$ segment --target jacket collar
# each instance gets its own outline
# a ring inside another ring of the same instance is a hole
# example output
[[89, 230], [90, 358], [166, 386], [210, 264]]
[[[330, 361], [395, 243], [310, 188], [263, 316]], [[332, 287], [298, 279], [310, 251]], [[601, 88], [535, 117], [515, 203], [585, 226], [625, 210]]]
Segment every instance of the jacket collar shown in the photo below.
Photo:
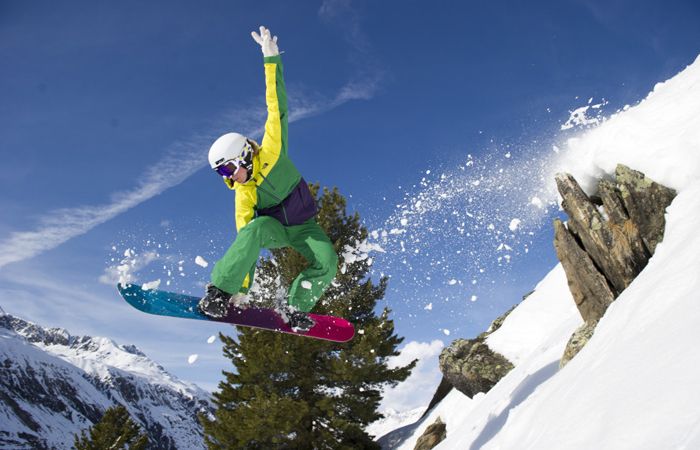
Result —
[[243, 184], [235, 182], [228, 178], [223, 178], [228, 188], [232, 190], [235, 190], [239, 188], [245, 188], [253, 186], [257, 186], [260, 184], [259, 181], [262, 177], [259, 177], [260, 169], [260, 162], [259, 153], [253, 156], [253, 173], [249, 181]]

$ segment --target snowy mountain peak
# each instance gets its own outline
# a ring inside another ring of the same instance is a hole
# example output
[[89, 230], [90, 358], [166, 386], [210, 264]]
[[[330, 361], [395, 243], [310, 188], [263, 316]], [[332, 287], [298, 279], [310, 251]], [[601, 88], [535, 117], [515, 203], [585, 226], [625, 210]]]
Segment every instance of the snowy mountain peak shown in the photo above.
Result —
[[121, 349], [126, 352], [134, 355], [139, 356], [145, 357], [146, 356], [139, 348], [134, 345], [130, 345], [126, 344], [120, 346]]
[[0, 359], [3, 363], [3, 369], [0, 373], [0, 415], [3, 425], [0, 435], [0, 448], [71, 448], [74, 435], [97, 421], [108, 407], [118, 404], [126, 406], [132, 416], [148, 434], [153, 448], [204, 448], [202, 433], [196, 414], [210, 411], [209, 394], [194, 385], [181, 381], [167, 372], [133, 345], [120, 345], [105, 337], [74, 336], [62, 328], [45, 328], [8, 314], [0, 315]]
[[42, 343], [46, 345], [71, 345], [71, 336], [66, 329], [58, 328], [43, 328], [35, 324], [13, 316], [9, 314], [4, 314], [0, 316], [0, 327], [12, 330], [26, 338], [29, 342], [36, 343]]

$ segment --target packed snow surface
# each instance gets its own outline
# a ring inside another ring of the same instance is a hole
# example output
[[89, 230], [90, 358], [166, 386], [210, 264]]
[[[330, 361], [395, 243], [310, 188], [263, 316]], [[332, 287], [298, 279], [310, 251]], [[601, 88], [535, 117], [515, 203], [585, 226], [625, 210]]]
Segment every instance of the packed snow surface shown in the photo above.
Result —
[[700, 354], [695, 347], [700, 340], [700, 310], [697, 306], [700, 289], [700, 237], [696, 232], [700, 216], [700, 59], [668, 82], [658, 84], [645, 100], [612, 116], [597, 127], [572, 140], [561, 151], [559, 169], [571, 172], [590, 194], [598, 177], [612, 175], [618, 163], [625, 164], [678, 191], [678, 195], [667, 211], [665, 236], [646, 268], [609, 308], [588, 345], [564, 368], [559, 370], [559, 361], [568, 338], [582, 320], [573, 305], [563, 271], [559, 265], [542, 280], [537, 289], [510, 314], [501, 327], [488, 338], [488, 345], [513, 361], [516, 367], [489, 392], [469, 399], [454, 390], [411, 430], [398, 448], [412, 449], [418, 437], [439, 415], [447, 425], [447, 437], [436, 449], [627, 449], [700, 448]]

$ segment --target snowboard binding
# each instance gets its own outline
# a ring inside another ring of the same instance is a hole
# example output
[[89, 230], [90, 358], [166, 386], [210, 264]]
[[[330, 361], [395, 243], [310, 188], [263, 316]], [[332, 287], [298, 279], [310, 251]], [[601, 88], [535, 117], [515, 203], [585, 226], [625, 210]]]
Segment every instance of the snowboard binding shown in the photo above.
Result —
[[312, 317], [307, 313], [298, 310], [294, 307], [288, 304], [284, 298], [277, 301], [276, 309], [282, 319], [296, 332], [308, 332], [316, 323]]
[[206, 286], [206, 295], [198, 302], [198, 309], [204, 314], [212, 318], [222, 318], [226, 316], [230, 307], [234, 307], [240, 309], [247, 309], [250, 305], [250, 298], [244, 294], [236, 294], [232, 295], [216, 287], [211, 283]]

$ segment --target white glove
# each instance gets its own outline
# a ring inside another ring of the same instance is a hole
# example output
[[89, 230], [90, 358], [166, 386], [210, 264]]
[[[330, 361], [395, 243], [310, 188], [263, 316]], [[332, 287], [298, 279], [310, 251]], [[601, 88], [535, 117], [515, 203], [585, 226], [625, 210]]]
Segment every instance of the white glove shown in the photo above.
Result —
[[254, 31], [251, 34], [254, 40], [261, 46], [264, 57], [276, 56], [279, 55], [279, 50], [277, 44], [277, 36], [272, 37], [269, 29], [265, 28], [264, 26], [260, 26], [260, 35]]

